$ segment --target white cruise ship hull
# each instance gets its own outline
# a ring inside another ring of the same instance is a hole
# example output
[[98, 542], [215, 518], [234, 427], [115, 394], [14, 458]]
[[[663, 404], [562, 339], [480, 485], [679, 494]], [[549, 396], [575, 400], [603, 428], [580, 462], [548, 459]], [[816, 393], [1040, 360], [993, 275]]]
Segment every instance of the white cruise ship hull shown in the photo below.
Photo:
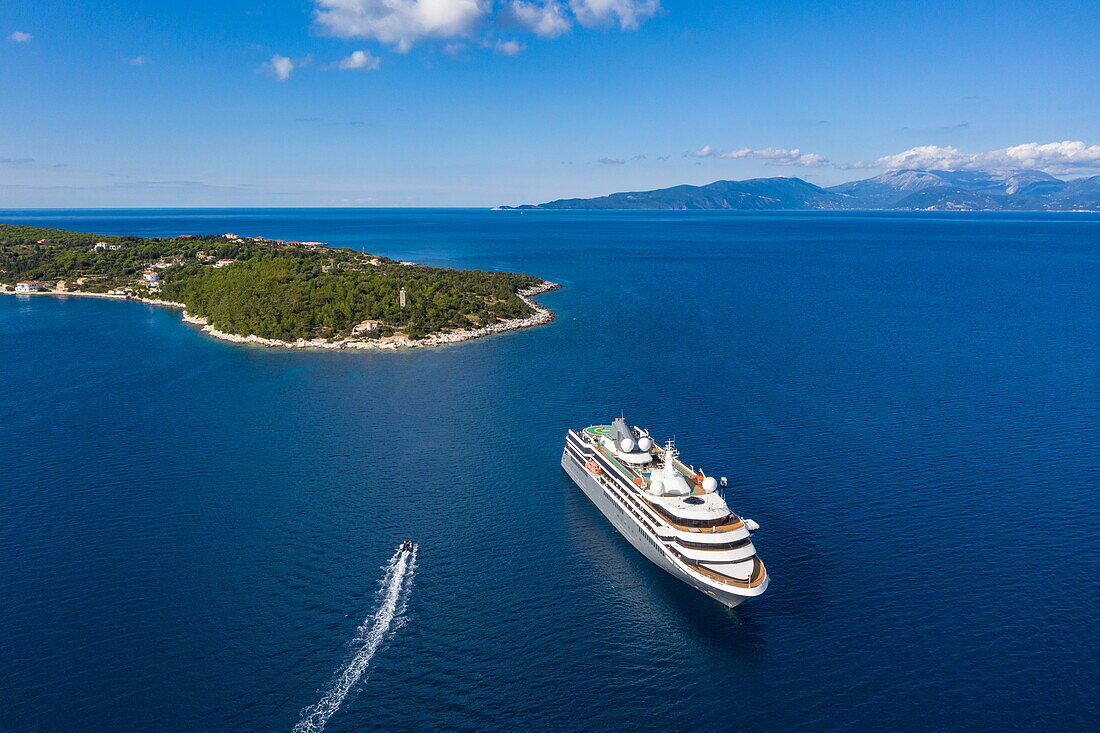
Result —
[[670, 574], [703, 593], [731, 608], [735, 607], [744, 601], [746, 597], [705, 583], [685, 571], [668, 557], [654, 544], [654, 540], [634, 521], [625, 512], [592, 475], [565, 450], [562, 457], [562, 467], [593, 503], [627, 541], [652, 562]]

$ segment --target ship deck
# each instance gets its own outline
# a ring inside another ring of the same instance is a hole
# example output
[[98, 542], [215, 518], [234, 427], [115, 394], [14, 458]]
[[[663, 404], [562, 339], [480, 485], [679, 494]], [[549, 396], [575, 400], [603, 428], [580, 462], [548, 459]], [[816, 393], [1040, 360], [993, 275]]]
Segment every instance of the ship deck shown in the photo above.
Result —
[[[652, 469], [648, 466], [633, 466], [618, 459], [613, 452], [601, 444], [599, 439], [610, 432], [612, 426], [601, 425], [587, 427], [583, 432], [589, 437], [593, 446], [625, 479], [636, 487], [635, 500], [642, 498], [642, 504], [647, 504], [643, 489]], [[730, 577], [705, 566], [698, 561], [683, 555], [674, 548], [670, 548], [680, 561], [701, 575], [720, 584], [743, 588], [757, 588], [767, 579], [766, 568], [757, 556], [752, 556], [753, 568], [747, 580]], [[648, 507], [659, 522], [677, 531], [692, 533], [717, 533], [733, 531], [744, 527], [744, 522], [734, 514], [732, 522], [712, 527], [696, 527], [679, 524]], [[692, 488], [691, 496], [705, 493], [700, 477], [689, 467], [677, 460], [675, 466]], [[665, 452], [655, 445], [654, 451], [660, 456]]]
[[[641, 487], [649, 478], [652, 469], [647, 466], [633, 466], [622, 462], [609, 450], [597, 440], [593, 444], [599, 452], [613, 464], [623, 475], [629, 481]], [[701, 480], [697, 474], [693, 473], [689, 467], [677, 460], [675, 465], [678, 471], [682, 474], [693, 491], [686, 496], [694, 496], [701, 495], [706, 493], [702, 486]], [[663, 450], [654, 445], [654, 451], [663, 456]]]
[[723, 575], [702, 565], [691, 565], [692, 569], [707, 577], [720, 583], [743, 588], [754, 588], [760, 586], [766, 577], [766, 570], [763, 564], [758, 557], [754, 556], [752, 572], [748, 580], [742, 580]]
[[[599, 452], [622, 473], [623, 477], [639, 488], [639, 494], [645, 499], [641, 492], [649, 475], [650, 471], [642, 471], [640, 467], [630, 466], [617, 459], [613, 453], [597, 441], [593, 444]], [[717, 533], [733, 531], [741, 528], [745, 525], [739, 518], [727, 523], [710, 527], [700, 527], [684, 525], [671, 520], [666, 516], [661, 515], [660, 520], [671, 528], [681, 532], [700, 533]], [[677, 468], [684, 476], [688, 483], [692, 488], [692, 493], [686, 496], [703, 495], [705, 492], [698, 477], [677, 460]]]

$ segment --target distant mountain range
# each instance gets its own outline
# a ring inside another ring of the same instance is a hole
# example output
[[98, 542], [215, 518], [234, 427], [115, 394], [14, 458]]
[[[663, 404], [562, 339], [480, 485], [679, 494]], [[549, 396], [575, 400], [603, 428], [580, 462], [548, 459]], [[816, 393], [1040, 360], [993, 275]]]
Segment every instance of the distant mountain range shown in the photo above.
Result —
[[1058, 211], [1079, 210], [1100, 211], [1100, 175], [1072, 180], [1062, 180], [1038, 170], [964, 171], [918, 170], [895, 170], [870, 178], [823, 188], [798, 178], [780, 177], [730, 181], [722, 180], [701, 186], [683, 185], [649, 191], [616, 193], [596, 198], [561, 199], [537, 205], [503, 206], [499, 209], [632, 210], [706, 210], [843, 209], [916, 210], [1039, 210]]

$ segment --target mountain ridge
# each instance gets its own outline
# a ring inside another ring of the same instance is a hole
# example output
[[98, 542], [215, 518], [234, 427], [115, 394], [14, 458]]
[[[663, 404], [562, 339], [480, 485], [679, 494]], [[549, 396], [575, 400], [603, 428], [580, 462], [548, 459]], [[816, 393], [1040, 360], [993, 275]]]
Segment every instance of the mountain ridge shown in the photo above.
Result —
[[594, 198], [565, 198], [534, 205], [500, 206], [501, 210], [884, 210], [995, 210], [1100, 211], [1100, 175], [1064, 181], [1040, 170], [1016, 169], [977, 171], [902, 169], [889, 171], [873, 177], [823, 188], [796, 177], [753, 178], [740, 181], [722, 180], [699, 186], [686, 184], [645, 191], [620, 192]]

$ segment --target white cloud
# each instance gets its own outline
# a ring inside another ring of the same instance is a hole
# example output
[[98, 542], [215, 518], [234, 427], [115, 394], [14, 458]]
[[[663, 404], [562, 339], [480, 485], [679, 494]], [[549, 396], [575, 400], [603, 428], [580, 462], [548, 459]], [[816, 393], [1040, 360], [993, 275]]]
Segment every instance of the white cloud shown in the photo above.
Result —
[[660, 0], [570, 0], [569, 5], [580, 24], [589, 27], [609, 25], [617, 21], [622, 30], [636, 30], [644, 22], [655, 15], [660, 9]]
[[758, 149], [744, 148], [722, 153], [717, 152], [710, 145], [706, 145], [702, 148], [688, 155], [699, 158], [718, 157], [728, 159], [754, 159], [765, 160], [771, 165], [776, 165], [806, 167], [822, 167], [829, 164], [828, 158], [814, 153], [803, 153], [798, 149], [770, 148]]
[[262, 67], [279, 81], [285, 81], [290, 78], [292, 72], [296, 66], [295, 62], [287, 57], [276, 54]]
[[506, 41], [498, 40], [492, 45], [494, 52], [501, 55], [510, 56], [514, 56], [522, 52], [526, 47], [524, 44], [511, 40]]
[[[586, 27], [617, 26], [624, 30], [634, 30], [661, 10], [660, 0], [567, 0], [489, 0], [313, 0], [315, 22], [328, 33], [342, 38], [370, 38], [393, 47], [399, 52], [406, 52], [422, 40], [446, 40], [475, 37], [478, 26], [496, 12], [497, 20], [504, 20], [541, 37], [556, 38], [570, 31], [575, 21]], [[475, 42], [497, 48], [492, 44], [475, 38]]]
[[829, 163], [828, 159], [821, 155], [812, 153], [803, 153], [798, 149], [786, 149], [771, 147], [757, 150], [746, 148], [721, 154], [720, 157], [736, 159], [742, 158], [766, 160], [773, 165], [785, 165], [805, 167], [822, 167]]
[[1100, 145], [1086, 146], [1082, 141], [1063, 141], [1044, 144], [1028, 143], [986, 152], [974, 153], [963, 153], [951, 146], [940, 147], [934, 145], [915, 147], [900, 153], [881, 157], [870, 163], [859, 163], [844, 167], [858, 168], [958, 170], [982, 170], [1004, 168], [1038, 169], [1051, 173], [1065, 173], [1084, 168], [1100, 168]]
[[564, 5], [556, 0], [545, 0], [542, 4], [520, 0], [513, 0], [508, 8], [508, 13], [519, 25], [539, 36], [550, 38], [556, 38], [569, 31], [572, 25]]
[[606, 165], [622, 165], [626, 163], [626, 160], [621, 158], [613, 158], [605, 157], [597, 160], [598, 163]]
[[317, 22], [333, 35], [346, 38], [357, 37], [372, 38], [395, 47], [400, 52], [406, 52], [419, 40], [427, 38], [451, 38], [469, 35], [491, 8], [491, 0], [314, 0], [318, 8], [314, 14]]
[[358, 69], [368, 71], [378, 69], [382, 60], [375, 56], [370, 51], [358, 50], [337, 62], [336, 68], [342, 70], [353, 70]]
[[18, 43], [26, 43], [33, 39], [33, 35], [29, 33], [21, 31], [16, 31], [9, 34], [9, 39]]
[[138, 66], [147, 64], [147, 59], [143, 55], [139, 55], [128, 60], [128, 64]]

